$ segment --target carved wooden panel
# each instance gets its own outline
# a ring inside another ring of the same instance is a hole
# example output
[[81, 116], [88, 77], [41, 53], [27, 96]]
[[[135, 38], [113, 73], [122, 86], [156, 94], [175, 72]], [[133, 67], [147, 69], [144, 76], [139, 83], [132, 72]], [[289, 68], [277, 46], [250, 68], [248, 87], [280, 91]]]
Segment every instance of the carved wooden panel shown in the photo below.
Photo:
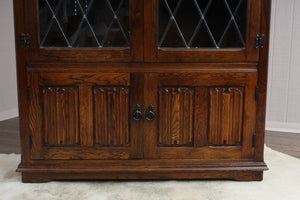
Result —
[[44, 118], [44, 133], [45, 131], [44, 140], [45, 144], [51, 146], [68, 146], [77, 145], [80, 143], [79, 126], [79, 104], [78, 87], [46, 87], [42, 89], [42, 93]]
[[215, 87], [209, 89], [210, 95], [210, 104], [209, 111], [210, 109], [209, 124], [208, 143], [211, 145], [240, 145], [242, 138], [243, 113], [244, 95], [244, 89], [241, 87]]
[[129, 87], [94, 87], [94, 126], [95, 144], [102, 146], [126, 146], [130, 143], [129, 128]]
[[164, 87], [159, 89], [159, 134], [158, 138], [160, 146], [193, 146], [193, 126], [194, 104], [194, 89], [186, 87]]

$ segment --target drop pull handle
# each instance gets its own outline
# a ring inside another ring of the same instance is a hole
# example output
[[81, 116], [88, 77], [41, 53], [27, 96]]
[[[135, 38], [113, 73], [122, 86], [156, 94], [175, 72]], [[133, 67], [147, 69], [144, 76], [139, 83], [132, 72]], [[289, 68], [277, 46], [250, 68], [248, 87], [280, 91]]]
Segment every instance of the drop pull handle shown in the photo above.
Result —
[[155, 113], [154, 108], [152, 104], [150, 104], [147, 109], [145, 117], [147, 121], [153, 121], [155, 118]]
[[140, 121], [142, 118], [142, 110], [140, 105], [138, 104], [137, 104], [134, 109], [132, 116], [133, 120], [138, 121]]

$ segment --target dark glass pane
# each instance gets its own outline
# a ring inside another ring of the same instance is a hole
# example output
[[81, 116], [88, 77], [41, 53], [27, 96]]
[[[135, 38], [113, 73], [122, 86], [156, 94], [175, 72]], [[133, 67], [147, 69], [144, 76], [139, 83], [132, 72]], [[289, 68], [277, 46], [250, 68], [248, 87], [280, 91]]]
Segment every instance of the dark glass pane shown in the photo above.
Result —
[[211, 48], [215, 47], [215, 45], [212, 38], [209, 33], [207, 29], [202, 22], [202, 25], [200, 27], [198, 32], [196, 32], [195, 37], [191, 44], [191, 48], [199, 48], [204, 47]]
[[100, 45], [95, 37], [93, 32], [90, 28], [86, 20], [84, 20], [80, 28], [81, 31], [77, 33], [79, 34], [77, 36], [75, 31], [73, 42], [71, 45], [73, 46], [71, 47], [99, 47]]
[[119, 48], [129, 48], [130, 35], [129, 0], [39, 0], [39, 11], [40, 33], [40, 47], [62, 47], [85, 48], [101, 48], [106, 47]]
[[175, 9], [179, 2], [179, 0], [166, 0], [172, 12], [174, 12]]
[[185, 47], [185, 45], [181, 36], [174, 22], [171, 22], [171, 26], [170, 26], [169, 30], [166, 35], [161, 46], [162, 47]]
[[233, 11], [237, 8], [238, 4], [242, 1], [239, 0], [227, 0], [227, 2], [232, 12], [235, 12]]
[[111, 27], [107, 37], [105, 41], [104, 39], [104, 47], [114, 47], [116, 46], [121, 47], [125, 47], [129, 44], [126, 43], [126, 38], [122, 32], [120, 30], [119, 25], [117, 21], [114, 21], [114, 22]]
[[234, 25], [232, 22], [226, 34], [224, 34], [224, 36], [223, 40], [219, 44], [221, 48], [225, 48], [229, 46], [231, 47], [235, 47], [237, 48], [243, 46], [242, 40], [241, 39], [237, 39], [240, 37], [237, 30]]
[[60, 28], [56, 21], [54, 21], [50, 23], [50, 28], [48, 34], [43, 43], [46, 46], [56, 46], [54, 45], [59, 44], [60, 47], [67, 47], [69, 46], [67, 42], [66, 41], [64, 36], [60, 30]]
[[159, 23], [158, 30], [159, 38], [162, 38], [163, 35], [167, 26], [169, 21], [170, 21], [170, 14], [169, 14], [164, 2], [165, 1], [159, 0], [159, 20], [160, 18]]
[[214, 0], [209, 8], [206, 16], [205, 19], [216, 41], [218, 42], [222, 36], [231, 17], [230, 14], [226, 8], [226, 7], [223, 0]]
[[159, 48], [246, 48], [246, 43], [245, 45], [247, 30], [248, 0], [159, 0], [159, 12], [158, 45]]
[[177, 14], [176, 12], [175, 18], [177, 22], [186, 41], [189, 41], [193, 33], [193, 32], [189, 30], [195, 30], [195, 28], [197, 25], [201, 17], [198, 12], [196, 7], [193, 1], [195, 0], [184, 0], [184, 1], [178, 9]]
[[243, 37], [244, 41], [246, 41], [247, 29], [247, 15], [243, 14], [246, 13], [247, 13], [248, 3], [248, 1], [247, 0], [243, 0], [240, 5], [240, 8], [236, 10], [235, 18], [240, 31], [241, 31], [241, 33]]

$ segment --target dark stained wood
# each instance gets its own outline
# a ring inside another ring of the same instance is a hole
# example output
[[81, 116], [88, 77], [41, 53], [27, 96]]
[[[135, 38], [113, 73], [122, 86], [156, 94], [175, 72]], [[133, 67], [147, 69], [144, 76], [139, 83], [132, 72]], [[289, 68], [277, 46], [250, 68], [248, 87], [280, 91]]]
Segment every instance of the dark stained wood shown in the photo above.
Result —
[[68, 85], [72, 84], [77, 85], [129, 85], [130, 81], [130, 74], [128, 73], [102, 73], [98, 74], [94, 73], [41, 73], [40, 76], [40, 80], [43, 84], [50, 85], [56, 84], [57, 85]]
[[158, 15], [158, 0], [152, 0], [150, 1], [144, 1], [144, 52], [144, 62], [155, 62], [157, 59], [158, 54], [157, 53], [157, 43], [158, 39], [157, 35], [158, 25], [157, 27]]
[[[94, 137], [93, 126], [93, 103], [92, 105], [93, 99], [93, 94], [92, 87], [90, 86], [80, 86], [79, 89], [79, 114], [80, 122], [79, 120], [80, 128], [80, 143], [82, 146], [86, 146], [90, 147], [94, 146], [93, 135]], [[62, 152], [63, 156], [64, 152]]]
[[[143, 46], [144, 38], [144, 8], [144, 1], [138, 0], [130, 0], [130, 4], [131, 8], [130, 13], [133, 13], [129, 16], [131, 17], [130, 21], [131, 25], [131, 30], [130, 41], [131, 47], [130, 58], [132, 62], [142, 62], [144, 58], [144, 44]], [[113, 59], [120, 59], [115, 57], [117, 56], [113, 55]], [[125, 60], [121, 60], [122, 63]], [[107, 60], [104, 61], [107, 62]]]
[[223, 73], [214, 72], [210, 73], [163, 73], [159, 74], [160, 84], [161, 85], [181, 85], [190, 86], [199, 85], [206, 86], [221, 85], [226, 86], [235, 85], [239, 85], [243, 86], [246, 84], [247, 80], [247, 73]]
[[255, 92], [257, 85], [257, 75], [253, 74], [248, 74], [247, 79], [247, 83], [248, 83], [245, 87], [245, 94], [244, 107], [243, 128], [242, 144], [243, 148], [243, 158], [253, 158], [254, 154], [254, 148], [256, 144], [254, 144], [253, 135], [255, 134], [256, 112], [257, 100], [256, 102]]
[[209, 89], [210, 97], [210, 107], [209, 126], [208, 143], [211, 145], [241, 145], [242, 133], [242, 126], [244, 95], [244, 89], [240, 87], [214, 87]]
[[208, 105], [209, 100], [209, 96], [208, 87], [196, 87], [195, 90], [195, 97], [194, 124], [194, 146], [196, 147], [207, 146], [208, 142], [208, 125], [209, 107], [209, 103]]
[[39, 74], [30, 74], [28, 77], [28, 83], [25, 85], [28, 85], [30, 93], [28, 94], [29, 96], [29, 102], [30, 102], [28, 111], [29, 129], [28, 138], [29, 136], [28, 146], [29, 150], [31, 151], [30, 154], [31, 159], [39, 159], [42, 155], [43, 151], [44, 139], [44, 132], [43, 128], [46, 126], [43, 126], [43, 112], [42, 114], [43, 108], [42, 110], [43, 105], [41, 103], [41, 89], [39, 85]]
[[60, 73], [64, 72], [71, 73], [130, 73], [130, 72], [134, 73], [143, 72], [143, 73], [154, 72], [154, 73], [161, 72], [165, 73], [168, 72], [204, 72], [209, 73], [213, 72], [242, 73], [257, 73], [257, 62], [243, 63], [184, 63], [146, 63], [83, 63], [85, 64], [79, 63], [43, 63], [37, 62], [39, 63], [32, 63], [27, 67], [28, 71], [33, 73], [37, 72]]
[[124, 170], [117, 172], [101, 172], [93, 173], [95, 172], [85, 173], [38, 173], [36, 172], [32, 173], [22, 172], [22, 181], [26, 183], [40, 183], [58, 180], [115, 180], [154, 180], [161, 179], [159, 180], [182, 179], [188, 180], [197, 179], [223, 179], [241, 181], [261, 181], [263, 178], [263, 171], [248, 171], [246, 170], [218, 172], [219, 171], [210, 171], [184, 170], [180, 169], [174, 171], [173, 169], [164, 170], [157, 172], [151, 169], [146, 171], [136, 171], [132, 172]]
[[271, 0], [265, 0], [261, 2], [261, 28], [260, 32], [265, 34], [266, 38], [265, 45], [264, 49], [260, 50], [259, 62], [258, 71], [258, 96], [256, 116], [256, 129], [255, 129], [257, 137], [257, 143], [255, 146], [255, 161], [263, 161], [264, 139], [264, 130], [265, 124], [266, 108], [267, 88], [268, 66], [269, 56], [268, 58], [269, 50], [269, 38], [270, 32], [271, 4]]
[[20, 33], [26, 33], [27, 28], [29, 28], [25, 26], [24, 0], [14, 0], [14, 5], [15, 37], [16, 57], [17, 77], [18, 95], [19, 109], [20, 129], [22, 161], [23, 162], [30, 162], [29, 134], [29, 128], [28, 123], [29, 125], [28, 110], [29, 102], [27, 98], [27, 84], [26, 61], [25, 57], [28, 55], [28, 50], [26, 49], [19, 48], [21, 43], [20, 38]]
[[[80, 74], [64, 73], [60, 74], [54, 73], [49, 74], [39, 73], [29, 74], [29, 91], [30, 95], [29, 118], [31, 123], [29, 124], [32, 141], [31, 158], [34, 159], [97, 159], [101, 160], [106, 159], [127, 159], [136, 157], [133, 150], [139, 143], [134, 143], [130, 146], [129, 141], [135, 138], [130, 138], [129, 127], [129, 94], [130, 76], [127, 74], [106, 73], [100, 74]], [[99, 114], [103, 114], [104, 107], [107, 104], [110, 108], [106, 108], [106, 116], [102, 115], [99, 120]], [[106, 127], [107, 133], [101, 130], [100, 124]], [[101, 141], [98, 136], [107, 138], [107, 141]], [[104, 96], [99, 93], [102, 88], [105, 92]], [[121, 84], [127, 86], [119, 86]], [[117, 86], [110, 86], [114, 84]]]
[[[247, 49], [203, 49], [191, 50], [175, 49], [163, 50], [157, 48], [157, 22], [158, 0], [146, 1], [132, 0], [130, 13], [131, 25], [130, 49], [83, 49], [39, 48], [38, 1], [14, 0], [17, 64], [22, 152], [22, 160], [18, 170], [22, 173], [24, 182], [40, 182], [58, 179], [212, 179], [262, 180], [262, 171], [267, 169], [263, 159], [264, 126], [266, 83], [268, 58], [268, 42], [264, 50], [254, 49], [255, 34], [264, 33], [268, 40], [270, 11], [270, 0], [249, 0], [247, 39]], [[20, 33], [31, 33], [32, 43], [30, 48], [20, 48]], [[211, 101], [211, 88], [227, 88], [234, 92], [223, 92], [218, 101]], [[141, 105], [143, 118], [139, 121], [132, 120], [132, 112], [137, 104]], [[146, 110], [151, 104], [154, 108], [155, 118], [152, 122], [145, 119]], [[220, 112], [220, 120], [212, 121], [214, 111]], [[174, 88], [176, 92], [159, 93], [160, 89]], [[255, 101], [255, 89], [258, 84], [259, 88], [258, 102]], [[258, 142], [253, 144], [252, 136], [256, 133]], [[240, 131], [240, 123], [244, 127]], [[211, 132], [215, 128], [219, 130]]]
[[[158, 102], [153, 104], [157, 111], [157, 120], [145, 123], [151, 124], [158, 129], [151, 129], [148, 133], [145, 142], [148, 146], [146, 150], [151, 158], [164, 159], [182, 159], [187, 158], [200, 159], [248, 159], [253, 156], [252, 139], [254, 132], [255, 112], [255, 99], [254, 94], [257, 75], [253, 74], [199, 73], [150, 73], [150, 77], [151, 84], [147, 85], [147, 96], [150, 102]], [[214, 91], [220, 92], [214, 96]], [[195, 125], [195, 129], [191, 129]]]
[[[267, 146], [275, 150], [295, 157], [300, 159], [300, 134], [266, 131], [266, 139], [265, 141]], [[6, 153], [4, 154], [15, 153], [21, 153], [20, 143], [19, 122], [19, 118], [13, 118], [13, 119], [2, 121], [0, 121], [0, 153]], [[161, 162], [165, 162], [162, 159]], [[137, 163], [136, 159], [134, 162]], [[145, 163], [145, 161], [141, 161]], [[174, 161], [177, 162], [179, 161]]]
[[79, 93], [78, 88], [70, 87], [46, 87], [42, 88], [43, 102], [44, 129], [45, 133], [44, 138], [45, 145], [50, 146], [69, 146], [79, 145], [80, 141], [79, 130], [79, 113], [78, 106], [79, 102], [78, 93]]
[[158, 109], [158, 85], [157, 74], [153, 73], [145, 73], [144, 76], [144, 82], [143, 89], [144, 93], [143, 93], [145, 109], [150, 105], [154, 106], [154, 111], [156, 116], [153, 121], [151, 121], [143, 120], [143, 145], [144, 159], [156, 159], [158, 156], [158, 124], [158, 120], [159, 120], [157, 116], [159, 116]]
[[258, 61], [259, 51], [254, 48], [255, 43], [252, 39], [260, 32], [261, 5], [260, 1], [254, 0], [248, 0], [248, 17], [246, 47], [245, 49], [201, 49], [203, 48], [195, 49], [159, 49], [157, 43], [158, 33], [157, 35], [158, 25], [158, 0], [154, 0], [145, 2], [144, 10], [145, 14], [144, 23], [145, 38], [144, 39], [144, 46], [149, 48], [144, 49], [144, 58], [145, 62], [161, 62], [159, 63], [168, 62], [212, 62], [216, 63], [223, 62], [254, 62]]
[[131, 94], [140, 94], [138, 95], [132, 95], [130, 98], [130, 110], [128, 114], [130, 117], [130, 130], [131, 156], [132, 158], [139, 159], [144, 158], [144, 135], [144, 120], [138, 121], [133, 120], [132, 114], [136, 105], [140, 105], [142, 108], [143, 113], [145, 110], [145, 108], [142, 103], [144, 102], [144, 86], [145, 80], [144, 73], [133, 73], [135, 74], [131, 74], [131, 86], [130, 90]]
[[95, 87], [93, 91], [94, 95], [94, 117], [95, 125], [94, 123], [95, 137], [95, 144], [102, 146], [124, 146], [129, 145], [129, 137], [130, 139], [129, 130], [129, 121], [128, 117], [129, 109], [129, 88], [125, 87]]
[[[40, 48], [39, 34], [38, 9], [38, 0], [33, 0], [29, 1], [24, 1], [23, 9], [24, 7], [26, 12], [26, 17], [24, 21], [27, 29], [25, 33], [29, 33], [32, 37], [31, 48], [30, 52], [28, 56], [28, 60], [33, 61], [37, 61], [46, 63], [51, 62], [75, 62], [79, 63], [94, 62], [135, 62], [143, 60], [143, 45], [141, 45], [143, 42], [143, 1], [135, 0], [130, 1], [131, 8], [131, 12], [136, 13], [133, 15], [131, 15], [131, 25], [130, 30], [131, 34], [130, 41], [130, 48], [126, 49], [120, 48], [77, 48], [73, 49], [65, 48]], [[16, 0], [16, 4], [18, 3]]]
[[193, 120], [194, 96], [194, 88], [188, 88], [180, 87], [178, 88], [174, 87], [172, 88], [164, 87], [159, 89], [159, 109], [158, 113], [159, 123], [159, 146], [193, 146]]

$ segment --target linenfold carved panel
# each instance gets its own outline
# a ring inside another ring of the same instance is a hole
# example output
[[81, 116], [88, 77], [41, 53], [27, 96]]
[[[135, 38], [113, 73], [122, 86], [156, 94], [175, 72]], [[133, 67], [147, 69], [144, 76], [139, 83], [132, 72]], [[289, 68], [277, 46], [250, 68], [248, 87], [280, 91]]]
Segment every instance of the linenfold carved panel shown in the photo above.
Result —
[[70, 146], [79, 145], [80, 141], [79, 128], [79, 104], [78, 87], [43, 87], [42, 91], [44, 122], [44, 128], [45, 132], [44, 139], [45, 144], [51, 146]]
[[159, 135], [158, 141], [160, 146], [193, 146], [193, 130], [194, 96], [194, 88], [184, 87], [164, 87], [159, 89]]
[[130, 142], [129, 129], [129, 87], [94, 87], [94, 130], [95, 144], [102, 146], [128, 146]]
[[214, 87], [209, 89], [210, 96], [209, 117], [209, 124], [208, 143], [211, 145], [241, 145], [242, 135], [243, 111], [244, 97], [244, 89], [241, 87]]

